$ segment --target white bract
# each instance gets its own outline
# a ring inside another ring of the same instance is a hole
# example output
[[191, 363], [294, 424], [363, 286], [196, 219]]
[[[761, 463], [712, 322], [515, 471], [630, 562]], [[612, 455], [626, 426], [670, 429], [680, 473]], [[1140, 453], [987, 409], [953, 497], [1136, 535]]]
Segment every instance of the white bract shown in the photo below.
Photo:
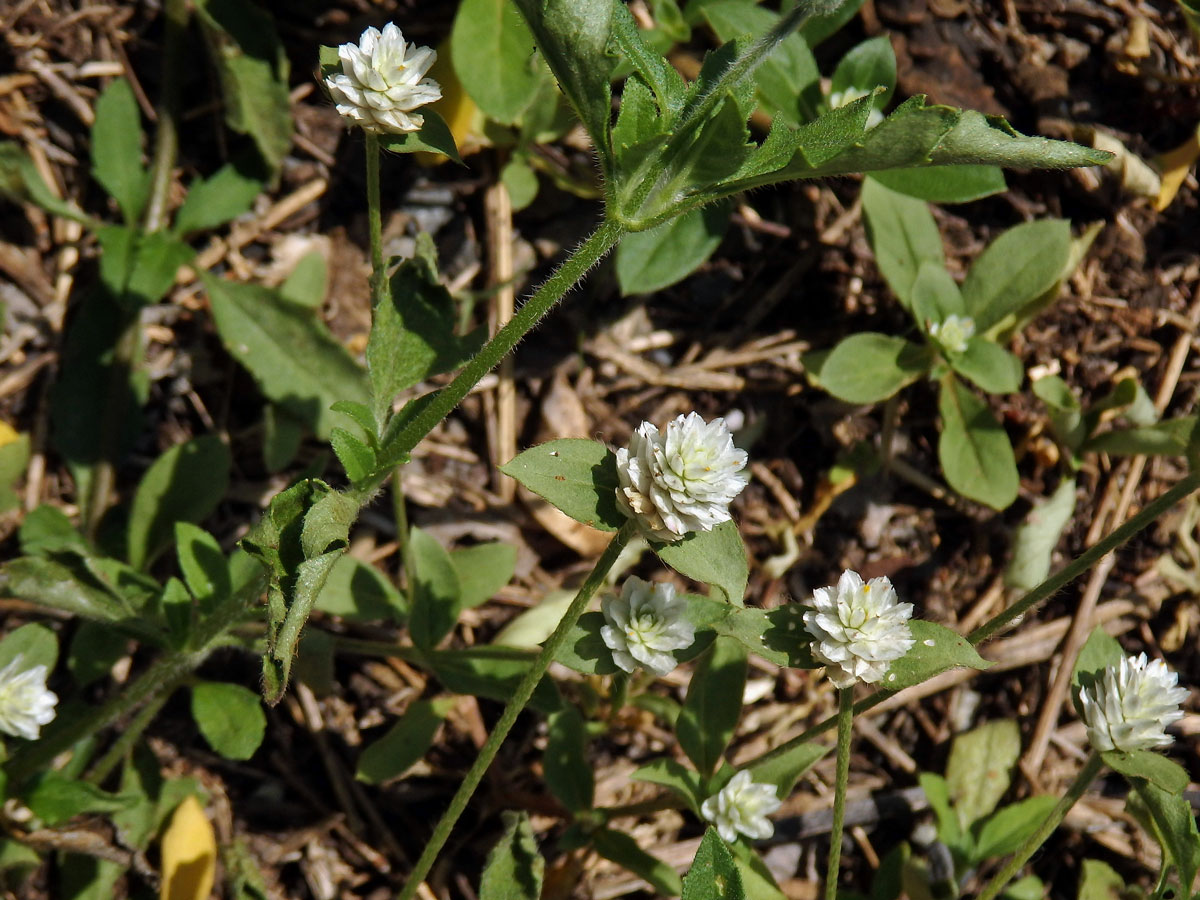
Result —
[[602, 639], [612, 652], [614, 662], [624, 671], [632, 673], [639, 663], [659, 675], [664, 675], [674, 669], [677, 663], [671, 652], [692, 646], [695, 636], [694, 626], [686, 618], [687, 605], [685, 597], [676, 595], [674, 586], [668, 583], [651, 583], [634, 576], [625, 582], [619, 595], [611, 595], [602, 601], [602, 613], [607, 623], [601, 629]]
[[945, 349], [958, 354], [966, 351], [968, 342], [975, 332], [975, 324], [972, 318], [952, 314], [940, 323], [934, 322], [929, 325], [929, 334]]
[[[874, 91], [861, 89], [852, 86], [841, 91], [834, 91], [829, 94], [828, 101], [830, 109], [837, 109], [872, 93]], [[865, 129], [870, 130], [883, 121], [884, 117], [882, 112], [876, 107], [872, 107], [865, 124]]]
[[1081, 690], [1080, 701], [1090, 743], [1096, 751], [1132, 751], [1164, 746], [1172, 743], [1172, 738], [1165, 734], [1165, 726], [1182, 718], [1183, 714], [1179, 707], [1189, 693], [1186, 688], [1178, 686], [1178, 674], [1170, 670], [1162, 660], [1149, 661], [1144, 653], [1134, 657], [1123, 658], [1119, 663], [1108, 666], [1094, 684]]
[[773, 835], [773, 823], [766, 817], [780, 808], [781, 802], [776, 795], [776, 787], [770, 784], [754, 783], [748, 770], [741, 770], [718, 793], [706, 799], [701, 806], [701, 816], [717, 828], [719, 834], [727, 842], [735, 842], [739, 833], [753, 839], [765, 839]]
[[840, 688], [850, 687], [856, 681], [875, 683], [881, 680], [893, 661], [905, 655], [914, 643], [908, 623], [913, 608], [910, 603], [900, 603], [893, 587], [886, 577], [873, 578], [866, 584], [856, 572], [845, 570], [836, 586], [816, 589], [812, 601], [815, 609], [805, 612], [803, 619], [807, 630], [813, 636], [812, 655], [825, 664], [831, 681]]
[[406, 43], [400, 30], [394, 23], [389, 23], [381, 31], [371, 26], [363, 32], [359, 43], [342, 44], [338, 49], [343, 71], [324, 80], [339, 112], [368, 131], [394, 133], [415, 132], [423, 126], [424, 117], [412, 111], [442, 98], [441, 89], [437, 82], [425, 75], [436, 59], [436, 52], [430, 48]]
[[664, 435], [651, 423], [643, 421], [631, 438], [629, 447], [616, 451], [618, 478], [617, 501], [625, 515], [634, 518], [651, 537], [664, 542], [674, 542], [695, 531], [707, 531], [730, 519], [729, 505], [748, 483], [750, 477], [742, 471], [747, 463], [747, 453], [734, 446], [732, 436], [723, 419], [719, 417], [707, 424], [697, 412], [678, 417], [667, 426]]
[[57, 696], [46, 688], [47, 667], [42, 664], [23, 669], [23, 658], [19, 654], [0, 670], [0, 732], [32, 740], [38, 739], [41, 727], [54, 720]]

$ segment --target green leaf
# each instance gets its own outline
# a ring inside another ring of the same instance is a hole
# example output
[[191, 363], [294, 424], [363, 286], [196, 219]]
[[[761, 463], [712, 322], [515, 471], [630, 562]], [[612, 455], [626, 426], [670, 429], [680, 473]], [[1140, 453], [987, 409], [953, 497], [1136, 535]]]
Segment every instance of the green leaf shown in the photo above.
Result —
[[681, 900], [745, 900], [746, 895], [741, 874], [729, 849], [713, 827], [708, 827], [688, 872], [683, 879]]
[[814, 742], [804, 742], [791, 747], [786, 752], [752, 764], [747, 767], [754, 783], [770, 784], [776, 787], [777, 797], [784, 798], [789, 796], [799, 778], [828, 753], [833, 746]]
[[950, 803], [949, 790], [946, 780], [935, 773], [921, 772], [918, 776], [919, 783], [937, 819], [939, 840], [952, 847], [961, 845], [964, 837], [959, 819]]
[[137, 798], [125, 794], [113, 794], [91, 784], [69, 778], [58, 772], [45, 773], [25, 799], [25, 803], [46, 826], [54, 827], [84, 813], [113, 813], [128, 808]]
[[953, 369], [986, 392], [993, 394], [1015, 393], [1019, 390], [1024, 376], [1024, 369], [1020, 360], [1010, 352], [984, 337], [976, 336], [969, 340], [965, 351], [961, 354], [949, 353], [948, 358]]
[[374, 417], [379, 422], [386, 421], [396, 395], [426, 378], [457, 368], [478, 350], [486, 336], [486, 327], [461, 338], [454, 333], [458, 312], [454, 300], [440, 281], [433, 260], [425, 256], [418, 256], [402, 263], [390, 279], [390, 295], [385, 295], [375, 312], [366, 354], [372, 389]]
[[195, 9], [219, 76], [225, 109], [225, 121], [229, 128], [252, 139], [264, 161], [272, 171], [277, 170], [290, 148], [292, 129], [288, 83], [289, 67], [287, 55], [275, 29], [273, 17], [256, 4], [239, 0], [196, 0]]
[[203, 435], [167, 450], [153, 463], [141, 480], [130, 509], [127, 544], [129, 562], [135, 569], [146, 569], [173, 540], [173, 525], [177, 522], [200, 522], [215, 509], [228, 487], [232, 459], [228, 447], [215, 435]]
[[1027, 591], [1041, 584], [1049, 574], [1053, 552], [1064, 530], [1070, 521], [1075, 507], [1077, 486], [1073, 479], [1064, 479], [1051, 496], [1040, 501], [1032, 508], [1014, 534], [1012, 544], [1012, 557], [1005, 571], [1005, 585]]
[[489, 600], [512, 580], [517, 560], [517, 548], [509, 544], [498, 542], [491, 542], [453, 550], [450, 554], [450, 559], [459, 580], [462, 609], [474, 608]]
[[969, 313], [974, 319], [980, 333], [1040, 296], [1060, 280], [1071, 251], [1070, 223], [1061, 219], [1048, 219], [1021, 224], [1002, 233], [973, 263], [962, 286], [963, 296]]
[[[248, 211], [263, 187], [261, 180], [243, 172], [232, 162], [221, 167], [209, 179], [198, 179], [192, 182], [184, 202], [176, 214], [173, 229], [175, 234], [182, 236], [219, 227]], [[310, 254], [301, 260], [311, 258], [314, 254]], [[322, 259], [318, 253], [315, 258]]]
[[[865, 0], [844, 0], [828, 7], [816, 7], [810, 16], [804, 20], [799, 29], [799, 33], [809, 47], [814, 48], [834, 34], [855, 17]], [[695, 0], [687, 8], [696, 5]]]
[[1092, 631], [1082, 647], [1076, 660], [1072, 674], [1072, 699], [1078, 714], [1082, 716], [1082, 707], [1079, 700], [1080, 689], [1093, 687], [1109, 666], [1117, 665], [1126, 655], [1116, 639], [1107, 633], [1102, 626], [1097, 625]]
[[52, 630], [44, 625], [30, 622], [15, 629], [0, 640], [0, 669], [2, 669], [18, 656], [21, 657], [21, 672], [37, 666], [45, 666], [48, 673], [53, 672], [58, 658], [58, 638]]
[[617, 478], [615, 455], [600, 442], [584, 439], [562, 439], [541, 444], [522, 452], [499, 469], [577, 521], [603, 531], [616, 531], [626, 520], [616, 503]]
[[846, 53], [839, 62], [831, 79], [830, 94], [853, 92], [870, 93], [878, 87], [885, 87], [887, 92], [877, 95], [875, 101], [877, 107], [882, 110], [890, 97], [896, 82], [896, 60], [889, 35], [880, 35], [861, 42]]
[[943, 424], [937, 451], [943, 472], [950, 485], [962, 495], [998, 510], [1006, 509], [1017, 497], [1019, 481], [1014, 454], [1007, 433], [995, 419], [987, 405], [951, 374], [942, 379], [939, 395], [939, 410]]
[[19, 527], [18, 536], [22, 553], [33, 556], [47, 556], [58, 553], [90, 554], [92, 549], [88, 542], [75, 528], [66, 514], [56, 507], [43, 503], [27, 514]]
[[331, 446], [351, 483], [361, 482], [373, 475], [377, 468], [377, 459], [373, 449], [345, 428], [333, 428], [330, 437]]
[[101, 622], [120, 622], [134, 617], [135, 613], [128, 603], [83, 575], [79, 571], [60, 562], [32, 557], [22, 557], [6, 563], [0, 571], [5, 590], [12, 596], [46, 607]]
[[210, 299], [214, 321], [227, 350], [254, 376], [264, 394], [310, 426], [321, 439], [328, 439], [334, 426], [346, 423], [341, 414], [330, 411], [337, 401], [365, 402], [369, 397], [364, 372], [316, 316], [281, 298], [277, 292], [252, 284], [239, 284], [202, 274]]
[[[328, 268], [323, 255], [317, 249], [301, 256], [286, 279], [278, 288], [279, 295], [286, 301], [315, 310], [321, 309], [328, 289]], [[374, 429], [368, 429], [369, 434]]]
[[868, 237], [881, 273], [901, 303], [907, 307], [911, 306], [911, 291], [922, 263], [929, 262], [942, 269], [945, 261], [941, 237], [927, 203], [897, 192], [873, 177], [864, 179], [861, 197]]
[[120, 207], [125, 222], [132, 225], [137, 222], [143, 211], [148, 197], [150, 183], [149, 174], [142, 166], [142, 135], [140, 113], [132, 88], [125, 78], [118, 78], [107, 87], [96, 101], [95, 116], [91, 131], [92, 174]]
[[[25, 474], [30, 460], [30, 435], [22, 432], [9, 442], [0, 446], [0, 514], [4, 514], [20, 506], [20, 499], [13, 489], [13, 485]], [[0, 305], [0, 315], [4, 311]]]
[[913, 620], [909, 623], [914, 644], [905, 656], [893, 662], [880, 686], [889, 690], [898, 690], [921, 683], [942, 672], [955, 667], [962, 667], [980, 670], [988, 668], [991, 663], [983, 659], [966, 639], [946, 627], [924, 620]]
[[594, 785], [592, 769], [587, 757], [587, 733], [585, 723], [577, 710], [570, 705], [549, 717], [547, 724], [548, 736], [543, 762], [544, 777], [549, 790], [570, 813], [578, 814], [590, 811], [593, 805]]
[[1072, 452], [1078, 451], [1087, 434], [1080, 402], [1071, 389], [1060, 376], [1050, 375], [1038, 379], [1032, 383], [1032, 391], [1046, 405], [1052, 427], [1057, 438]]
[[[563, 646], [555, 657], [555, 661], [583, 674], [596, 675], [610, 675], [619, 671], [612, 657], [611, 651], [602, 639], [601, 630], [606, 621], [600, 612], [586, 612], [580, 618], [570, 632]], [[558, 618], [565, 612], [565, 608], [559, 613]]]
[[261, 697], [239, 685], [225, 682], [199, 682], [192, 687], [191, 709], [192, 715], [205, 739], [216, 752], [229, 759], [248, 760], [258, 748], [265, 734], [266, 720], [261, 704]]
[[263, 436], [262, 455], [265, 468], [272, 474], [277, 473], [288, 466], [295, 458], [300, 448], [306, 430], [303, 422], [280, 405], [268, 402], [263, 406]]
[[376, 567], [344, 554], [334, 564], [316, 600], [316, 608], [328, 614], [338, 616], [349, 621], [361, 622], [404, 621], [407, 615], [406, 601], [397, 589]]
[[50, 189], [21, 145], [14, 141], [0, 141], [0, 196], [18, 203], [32, 203], [46, 211], [93, 228], [100, 224], [71, 203], [63, 201]]
[[1187, 771], [1177, 763], [1158, 753], [1147, 750], [1136, 750], [1127, 752], [1114, 750], [1100, 753], [1104, 763], [1127, 779], [1137, 788], [1139, 781], [1149, 782], [1154, 788], [1170, 794], [1181, 795], [1189, 783], [1189, 777]]
[[1174, 864], [1185, 895], [1190, 893], [1200, 866], [1200, 834], [1197, 829], [1196, 819], [1189, 802], [1183, 793], [1188, 778], [1184, 773], [1184, 787], [1172, 789], [1161, 786], [1153, 780], [1135, 779], [1134, 788], [1145, 803], [1158, 829], [1160, 841], [1166, 854]]
[[[505, 702], [511, 698], [516, 687], [528, 670], [533, 660], [533, 655], [508, 648], [483, 646], [457, 650], [425, 651], [423, 657], [441, 683], [450, 691]], [[545, 676], [539, 683], [530, 703], [530, 708], [547, 715], [562, 709], [562, 700], [552, 679]]]
[[365, 747], [358, 760], [355, 778], [369, 784], [381, 784], [401, 776], [424, 757], [431, 747], [438, 729], [457, 702], [454, 697], [443, 697], [430, 700], [415, 700], [385, 734]]
[[1108, 431], [1090, 438], [1083, 445], [1082, 452], [1101, 452], [1113, 455], [1153, 455], [1180, 456], [1186, 454], [1191, 436], [1197, 421], [1196, 415], [1165, 420], [1153, 425]]
[[228, 565], [225, 556], [216, 540], [205, 531], [186, 521], [177, 521], [174, 528], [176, 549], [179, 566], [189, 591], [199, 602], [201, 611], [211, 609], [215, 602], [229, 596], [232, 586]]
[[504, 832], [489, 854], [481, 878], [478, 900], [541, 900], [545, 862], [539, 852], [527, 812], [506, 811], [502, 812]]
[[535, 200], [540, 187], [537, 173], [526, 160], [524, 156], [515, 157], [505, 164], [500, 173], [500, 181], [508, 192], [512, 210], [518, 212], [528, 207]]
[[1121, 876], [1106, 863], [1098, 860], [1086, 859], [1082, 861], [1082, 873], [1080, 877], [1077, 900], [1120, 900], [1124, 896], [1125, 884]]
[[709, 651], [702, 656], [692, 676], [685, 704], [677, 724], [677, 736], [681, 748], [702, 775], [708, 775], [716, 769], [733, 734], [741, 714], [743, 693], [747, 670], [746, 650], [740, 643], [726, 637], [717, 637]]
[[626, 234], [621, 240], [616, 253], [616, 273], [623, 295], [651, 293], [676, 283], [689, 275], [708, 259], [720, 243], [728, 229], [731, 207], [726, 201], [685, 213], [649, 230]]
[[406, 564], [411, 567], [409, 576], [412, 601], [409, 624], [409, 631], [414, 644], [422, 649], [432, 649], [452, 630], [461, 611], [461, 586], [449, 553], [434, 537], [414, 526], [410, 531], [406, 552]]
[[698, 815], [701, 803], [706, 797], [703, 788], [703, 779], [701, 775], [674, 759], [658, 759], [635, 770], [630, 777], [636, 781], [642, 781], [660, 785], [667, 788], [684, 800], [692, 811]]
[[530, 28], [539, 48], [565, 95], [591, 136], [605, 174], [611, 176], [613, 169], [611, 148], [609, 144], [611, 58], [606, 54], [612, 28], [613, 6], [610, 0], [516, 0], [516, 4]]
[[843, 339], [824, 358], [815, 371], [810, 370], [811, 376], [819, 386], [840, 399], [850, 403], [874, 403], [888, 398], [926, 373], [933, 361], [930, 349], [901, 338], [872, 332], [863, 332]]
[[67, 656], [67, 666], [79, 687], [85, 687], [109, 675], [115, 663], [129, 652], [130, 640], [125, 633], [95, 622], [86, 620], [78, 623], [71, 640]]
[[1027, 838], [1031, 836], [1048, 816], [1057, 803], [1057, 797], [1046, 795], [1028, 798], [1004, 807], [983, 822], [977, 833], [975, 858], [981, 861], [1006, 856], [1016, 851]]
[[971, 829], [975, 824], [993, 812], [1010, 785], [1011, 773], [1019, 758], [1021, 750], [1020, 728], [1015, 720], [992, 720], [977, 728], [959, 735], [954, 739], [946, 769], [947, 790], [963, 831]]
[[651, 544], [652, 548], [662, 561], [681, 574], [698, 582], [708, 584], [720, 591], [728, 602], [738, 606], [743, 604], [748, 578], [748, 566], [746, 550], [735, 522], [731, 520], [722, 523], [709, 531], [692, 532], [682, 540], [668, 544]]
[[894, 191], [931, 203], [944, 204], [956, 204], [969, 202], [1004, 192], [1007, 186], [1003, 170], [994, 165], [944, 165], [935, 167], [885, 170], [873, 173], [870, 178]]
[[378, 137], [381, 148], [398, 153], [432, 152], [442, 154], [458, 164], [463, 165], [452, 131], [440, 114], [431, 108], [425, 107], [421, 112], [423, 123], [418, 131], [399, 134], [383, 134]]
[[450, 40], [450, 53], [455, 72], [469, 96], [486, 116], [504, 124], [513, 124], [533, 100], [541, 81], [532, 36], [516, 8], [506, 0], [464, 0], [456, 14]]
[[1031, 874], [1015, 880], [1002, 890], [1000, 896], [1001, 900], [1043, 900], [1046, 896], [1046, 885], [1035, 875]]
[[[781, 117], [787, 124], [796, 125], [814, 117], [819, 96], [819, 71], [811, 50], [800, 35], [793, 33], [783, 40], [758, 67], [754, 74], [758, 95], [766, 112]], [[776, 24], [779, 18], [778, 14], [759, 6], [752, 0], [716, 0], [703, 4], [701, 12], [720, 40], [726, 42], [745, 36], [758, 37]]]
[[911, 289], [911, 310], [919, 326], [924, 332], [929, 332], [931, 323], [942, 323], [951, 315], [961, 316], [965, 314], [965, 307], [958, 285], [942, 265], [929, 261], [921, 261]]
[[592, 842], [597, 853], [621, 866], [646, 881], [658, 895], [669, 897], [679, 896], [683, 889], [680, 877], [671, 866], [641, 848], [636, 839], [626, 833], [603, 828], [593, 833]]

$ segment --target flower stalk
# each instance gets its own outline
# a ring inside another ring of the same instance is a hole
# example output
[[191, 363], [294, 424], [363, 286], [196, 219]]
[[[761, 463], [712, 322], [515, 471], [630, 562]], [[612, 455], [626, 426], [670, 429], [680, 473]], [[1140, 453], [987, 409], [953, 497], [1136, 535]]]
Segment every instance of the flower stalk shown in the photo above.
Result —
[[829, 853], [825, 885], [825, 900], [836, 900], [845, 814], [853, 717], [854, 713], [853, 686], [838, 688], [839, 700], [835, 789]]

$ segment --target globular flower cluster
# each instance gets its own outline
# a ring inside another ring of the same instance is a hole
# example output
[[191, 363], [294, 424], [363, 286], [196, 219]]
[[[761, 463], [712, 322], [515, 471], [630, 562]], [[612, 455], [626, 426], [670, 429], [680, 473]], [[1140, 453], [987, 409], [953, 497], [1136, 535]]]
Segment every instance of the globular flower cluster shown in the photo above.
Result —
[[643, 422], [632, 436], [629, 447], [616, 451], [618, 479], [617, 500], [622, 512], [636, 520], [649, 536], [662, 542], [675, 542], [694, 531], [707, 531], [730, 519], [729, 505], [748, 483], [749, 477], [743, 470], [747, 463], [747, 453], [734, 446], [732, 436], [722, 417], [706, 423], [698, 413], [678, 417], [667, 426], [663, 435], [652, 423]]
[[941, 322], [934, 322], [929, 325], [929, 334], [945, 349], [958, 354], [966, 351], [968, 342], [975, 332], [975, 324], [973, 318], [951, 314]]
[[1107, 667], [1095, 683], [1081, 690], [1080, 701], [1090, 743], [1096, 751], [1133, 751], [1165, 746], [1173, 741], [1165, 732], [1165, 727], [1183, 717], [1180, 705], [1189, 693], [1186, 688], [1178, 686], [1178, 674], [1170, 670], [1162, 660], [1149, 661], [1144, 653], [1134, 657], [1125, 657], [1118, 663]]
[[734, 842], [740, 834], [753, 839], [764, 839], [773, 835], [773, 823], [766, 817], [780, 808], [781, 803], [772, 784], [753, 783], [749, 770], [741, 770], [719, 792], [705, 800], [701, 806], [701, 813], [704, 819], [714, 825], [723, 839], [728, 842]]
[[686, 617], [687, 604], [684, 597], [676, 595], [674, 586], [668, 583], [652, 583], [631, 576], [624, 584], [619, 595], [607, 597], [602, 603], [602, 613], [607, 623], [601, 628], [601, 637], [612, 652], [614, 663], [631, 674], [639, 663], [659, 675], [664, 675], [674, 669], [677, 663], [671, 652], [691, 647], [695, 638], [694, 626]]
[[908, 623], [912, 613], [912, 604], [899, 602], [894, 588], [886, 577], [875, 578], [865, 583], [857, 573], [846, 569], [835, 586], [817, 589], [812, 599], [814, 609], [806, 612], [803, 617], [806, 628], [813, 638], [812, 651], [814, 657], [824, 663], [831, 681], [839, 688], [849, 687], [857, 681], [876, 683], [882, 679], [893, 661], [905, 655], [914, 643]]
[[400, 30], [394, 23], [389, 23], [381, 31], [371, 26], [363, 32], [359, 44], [347, 43], [337, 48], [343, 71], [324, 80], [339, 113], [368, 131], [383, 133], [405, 133], [420, 130], [425, 119], [412, 111], [442, 98], [441, 89], [437, 82], [425, 75], [436, 59], [436, 52], [430, 48], [406, 43]]
[[46, 688], [47, 666], [40, 665], [24, 668], [23, 657], [19, 654], [0, 670], [0, 732], [32, 740], [38, 739], [41, 727], [50, 723], [54, 719], [57, 696]]

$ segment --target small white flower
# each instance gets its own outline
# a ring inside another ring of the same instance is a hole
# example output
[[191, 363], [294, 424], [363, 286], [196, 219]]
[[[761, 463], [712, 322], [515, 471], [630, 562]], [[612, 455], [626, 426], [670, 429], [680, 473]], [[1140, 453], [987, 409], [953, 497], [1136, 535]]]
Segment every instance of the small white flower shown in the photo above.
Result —
[[406, 43], [400, 30], [394, 23], [389, 23], [381, 31], [371, 26], [363, 32], [359, 44], [347, 43], [338, 47], [343, 72], [326, 78], [325, 83], [340, 113], [368, 131], [398, 133], [415, 132], [423, 126], [423, 116], [412, 111], [442, 98], [441, 89], [437, 82], [425, 75], [436, 59], [436, 52], [430, 48]]
[[1181, 719], [1183, 714], [1179, 707], [1189, 693], [1187, 689], [1177, 685], [1178, 674], [1170, 670], [1161, 659], [1149, 661], [1144, 653], [1134, 657], [1125, 657], [1117, 664], [1108, 666], [1093, 685], [1081, 691], [1080, 701], [1090, 743], [1094, 749], [1101, 752], [1113, 750], [1130, 751], [1165, 746], [1173, 741], [1164, 731], [1167, 725]]
[[961, 353], [966, 351], [968, 342], [975, 332], [975, 323], [971, 317], [951, 314], [943, 321], [930, 323], [928, 330], [930, 336], [936, 340], [943, 348], [952, 352]]
[[22, 670], [22, 655], [16, 655], [0, 672], [0, 731], [34, 741], [39, 737], [40, 728], [54, 720], [57, 696], [46, 688], [47, 666], [38, 665]]
[[607, 624], [601, 627], [602, 639], [612, 652], [614, 662], [624, 671], [632, 673], [639, 663], [659, 675], [664, 675], [674, 669], [677, 663], [671, 652], [691, 647], [695, 637], [694, 626], [686, 618], [687, 603], [684, 597], [675, 595], [674, 586], [669, 583], [649, 583], [635, 576], [624, 582], [620, 595], [607, 596], [602, 602], [602, 612]]
[[[828, 101], [830, 109], [840, 108], [873, 92], [871, 91], [850, 87], [842, 91], [834, 91], [829, 94]], [[864, 129], [869, 130], [877, 126], [884, 118], [883, 113], [874, 106], [869, 113]]]
[[908, 623], [913, 608], [910, 603], [900, 603], [893, 587], [886, 577], [875, 578], [865, 584], [856, 572], [845, 570], [835, 587], [818, 588], [813, 597], [814, 610], [806, 611], [803, 618], [807, 631], [813, 636], [812, 649], [813, 656], [824, 663], [831, 681], [839, 688], [850, 687], [856, 680], [875, 684], [886, 674], [891, 662], [905, 655], [914, 643]]
[[674, 542], [695, 531], [708, 531], [731, 518], [728, 507], [750, 480], [743, 470], [747, 462], [747, 452], [735, 448], [731, 434], [721, 417], [707, 424], [699, 414], [692, 412], [685, 417], [681, 415], [668, 425], [664, 437], [650, 422], [642, 422], [631, 438], [629, 447], [616, 451], [618, 478], [617, 501], [625, 515], [634, 518], [651, 537], [664, 542]]
[[752, 782], [750, 772], [742, 769], [718, 793], [706, 799], [701, 806], [701, 813], [704, 819], [714, 825], [723, 839], [731, 843], [737, 839], [739, 833], [753, 839], [765, 839], [773, 835], [773, 823], [766, 817], [780, 808], [781, 802], [776, 795], [776, 788], [772, 785]]

